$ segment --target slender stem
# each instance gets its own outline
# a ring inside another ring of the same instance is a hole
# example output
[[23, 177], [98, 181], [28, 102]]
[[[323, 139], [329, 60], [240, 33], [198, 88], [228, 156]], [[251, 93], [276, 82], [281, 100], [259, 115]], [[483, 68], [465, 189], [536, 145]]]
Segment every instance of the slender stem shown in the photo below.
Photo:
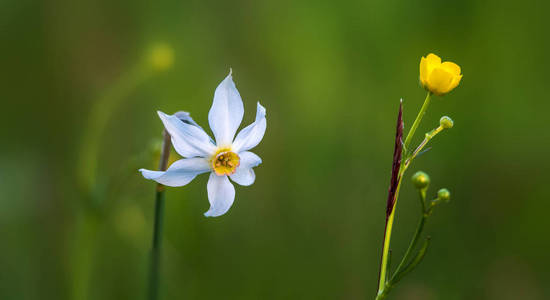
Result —
[[430, 237], [428, 236], [420, 249], [413, 259], [407, 264], [402, 271], [396, 274], [394, 279], [392, 279], [391, 285], [394, 285], [400, 281], [406, 275], [414, 270], [419, 263], [421, 262], [425, 255], [429, 246], [430, 242]]
[[82, 200], [76, 204], [80, 205], [77, 215], [78, 222], [75, 228], [74, 250], [72, 254], [74, 262], [70, 266], [72, 275], [71, 294], [73, 300], [85, 300], [89, 298], [90, 277], [94, 270], [94, 264], [93, 260], [97, 250], [97, 242], [96, 233], [102, 223], [102, 214], [105, 208], [102, 202], [105, 197], [105, 189], [115, 185], [103, 176], [97, 176], [97, 170], [99, 155], [102, 145], [102, 138], [108, 127], [110, 121], [121, 105], [136, 88], [154, 74], [144, 66], [143, 62], [139, 62], [125, 73], [110, 87], [105, 90], [93, 101], [80, 142], [75, 172], [79, 191], [80, 191]]
[[108, 126], [109, 122], [120, 106], [139, 85], [151, 77], [152, 72], [139, 63], [118, 80], [119, 81], [103, 93], [100, 97], [95, 100], [88, 117], [88, 124], [83, 133], [83, 137], [79, 151], [79, 159], [77, 165], [77, 177], [80, 188], [88, 194], [94, 187], [97, 175], [97, 162], [101, 144], [101, 138]]
[[153, 300], [157, 298], [158, 294], [158, 290], [159, 278], [161, 249], [162, 233], [162, 229], [165, 194], [164, 189], [160, 190], [157, 189], [156, 193], [155, 210], [155, 216], [153, 238], [152, 249], [150, 282], [149, 299]]
[[406, 170], [412, 161], [428, 143], [429, 141], [444, 129], [440, 124], [440, 126], [430, 132], [430, 133], [426, 134], [426, 135], [424, 139], [411, 155], [406, 159], [404, 166], [404, 170]]
[[[155, 213], [152, 246], [151, 261], [149, 295], [149, 300], [156, 300], [158, 296], [159, 277], [161, 262], [162, 227], [163, 226], [165, 195], [165, 186], [159, 183], [156, 188], [155, 203]], [[159, 166], [159, 171], [165, 171], [167, 167], [171, 144], [171, 138], [165, 129], [163, 145]]]
[[388, 281], [385, 285], [385, 288], [377, 294], [377, 298], [376, 296], [375, 300], [381, 300], [386, 299], [386, 298], [388, 294], [391, 289], [391, 285]]
[[[381, 261], [381, 267], [379, 277], [379, 285], [376, 300], [381, 300], [386, 298], [388, 292], [391, 287], [391, 281], [387, 282], [385, 281], [388, 266], [387, 262], [389, 253], [391, 236], [398, 196], [403, 176], [410, 162], [410, 159], [404, 164], [402, 164], [399, 172], [398, 183], [395, 196], [394, 206], [390, 215], [386, 221], [386, 225], [384, 237], [383, 249]], [[423, 104], [411, 128], [408, 133], [404, 143], [403, 151], [406, 155], [407, 148], [411, 141], [413, 136], [429, 106], [431, 99], [431, 93], [428, 92]], [[406, 157], [405, 154], [401, 157]]]
[[[403, 273], [404, 268], [409, 260], [411, 256], [414, 249], [415, 249], [422, 232], [424, 228], [425, 223], [429, 215], [425, 204], [426, 190], [420, 191], [422, 210], [422, 216], [418, 224], [415, 232], [407, 250], [398, 266], [389, 281], [385, 282], [381, 288], [379, 286], [379, 291], [377, 295], [376, 300], [381, 300], [385, 299], [395, 283], [397, 283], [400, 278], [401, 273]], [[385, 245], [389, 245], [389, 238], [385, 241]], [[391, 219], [393, 224], [393, 213]], [[389, 235], [391, 235], [391, 229], [390, 227]], [[389, 246], [387, 247], [389, 250]]]
[[[386, 274], [388, 271], [388, 261], [390, 245], [393, 224], [394, 220], [395, 212], [395, 202], [394, 207], [386, 223], [386, 227], [384, 237], [383, 249], [381, 269], [379, 277], [379, 286], [377, 295], [376, 300], [381, 300], [386, 298], [389, 287], [389, 283], [384, 279], [388, 276]], [[398, 197], [402, 180], [402, 175], [404, 171], [402, 164], [402, 168], [399, 173], [400, 174], [395, 196], [397, 201]]]
[[404, 148], [407, 148], [411, 141], [413, 137], [415, 132], [428, 108], [431, 101], [431, 92], [428, 92], [420, 111], [419, 112], [411, 128], [408, 133], [404, 143]]
[[420, 194], [422, 205], [422, 216], [418, 224], [415, 232], [407, 250], [406, 251], [394, 274], [390, 280], [390, 282], [395, 283], [394, 281], [402, 270], [406, 263], [409, 259], [418, 242], [420, 236], [424, 227], [425, 222], [428, 216], [428, 214], [425, 208], [425, 203], [426, 191], [421, 189]]
[[383, 291], [386, 283], [388, 264], [389, 252], [389, 248], [391, 237], [393, 223], [394, 217], [394, 211], [392, 211], [386, 223], [385, 233], [384, 234], [383, 249], [381, 261], [381, 267], [379, 276], [379, 280], [378, 293]]
[[426, 197], [427, 188], [424, 188], [419, 190], [419, 194], [420, 198], [419, 199], [421, 203], [421, 212], [424, 213], [428, 212], [427, 208]]

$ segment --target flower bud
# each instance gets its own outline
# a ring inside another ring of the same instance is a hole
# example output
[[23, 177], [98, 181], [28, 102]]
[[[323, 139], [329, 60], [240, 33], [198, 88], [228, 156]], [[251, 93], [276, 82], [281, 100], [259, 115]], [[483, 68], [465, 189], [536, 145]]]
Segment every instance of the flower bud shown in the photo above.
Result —
[[437, 194], [437, 198], [443, 201], [447, 201], [446, 202], [450, 201], [450, 197], [451, 195], [448, 189], [442, 188], [444, 189], [440, 189]]
[[452, 128], [454, 124], [453, 120], [449, 117], [447, 116], [443, 116], [440, 120], [440, 126], [446, 129]]
[[430, 178], [429, 178], [428, 174], [425, 173], [421, 171], [417, 171], [412, 177], [412, 181], [416, 188], [419, 189], [423, 189], [427, 188], [430, 182]]

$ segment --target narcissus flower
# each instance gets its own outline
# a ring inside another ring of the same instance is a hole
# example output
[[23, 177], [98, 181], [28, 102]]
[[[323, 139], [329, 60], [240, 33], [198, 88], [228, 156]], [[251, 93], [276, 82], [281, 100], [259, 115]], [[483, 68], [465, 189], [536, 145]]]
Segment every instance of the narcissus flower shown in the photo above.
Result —
[[420, 67], [420, 80], [424, 88], [437, 95], [443, 95], [451, 91], [459, 84], [462, 77], [461, 72], [461, 68], [456, 64], [452, 62], [441, 62], [441, 57], [431, 53], [424, 57], [421, 58]]
[[254, 122], [240, 131], [235, 137], [236, 132], [241, 123], [244, 112], [243, 103], [230, 74], [219, 84], [215, 92], [212, 106], [208, 115], [209, 123], [215, 138], [215, 143], [207, 133], [188, 116], [168, 115], [159, 111], [158, 114], [170, 136], [175, 150], [184, 158], [174, 162], [165, 172], [140, 169], [144, 177], [165, 185], [175, 187], [184, 186], [193, 180], [198, 174], [210, 172], [207, 189], [210, 208], [204, 215], [213, 217], [225, 214], [233, 204], [235, 196], [235, 190], [229, 179], [243, 186], [251, 185], [255, 180], [254, 168], [262, 162], [261, 157], [247, 150], [254, 148], [263, 138], [266, 128], [266, 110], [258, 101], [256, 117]]

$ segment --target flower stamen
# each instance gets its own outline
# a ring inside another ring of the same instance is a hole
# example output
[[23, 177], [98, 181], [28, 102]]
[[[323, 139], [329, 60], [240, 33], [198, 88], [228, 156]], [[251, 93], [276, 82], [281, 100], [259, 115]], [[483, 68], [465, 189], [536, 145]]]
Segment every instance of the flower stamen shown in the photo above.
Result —
[[221, 149], [213, 156], [212, 160], [212, 167], [217, 176], [227, 175], [231, 175], [235, 173], [237, 168], [240, 163], [240, 159], [238, 155], [228, 149]]

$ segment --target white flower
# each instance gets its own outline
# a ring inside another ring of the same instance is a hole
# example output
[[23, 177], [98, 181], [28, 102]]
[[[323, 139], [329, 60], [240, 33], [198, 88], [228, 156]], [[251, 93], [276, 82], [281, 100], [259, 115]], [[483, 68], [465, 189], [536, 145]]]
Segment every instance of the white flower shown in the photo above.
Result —
[[192, 181], [198, 174], [210, 172], [207, 188], [210, 208], [204, 215], [208, 217], [220, 216], [227, 212], [233, 203], [235, 196], [235, 190], [229, 179], [243, 186], [251, 185], [255, 179], [255, 174], [252, 168], [258, 166], [262, 161], [260, 157], [248, 150], [254, 148], [263, 138], [266, 127], [266, 109], [258, 102], [255, 122], [243, 129], [234, 137], [244, 115], [243, 103], [234, 83], [230, 74], [220, 83], [215, 92], [212, 106], [208, 115], [209, 123], [215, 138], [215, 143], [204, 130], [193, 121], [188, 113], [181, 112], [174, 115], [168, 115], [158, 110], [158, 114], [171, 137], [172, 143], [175, 149], [183, 158], [173, 163], [165, 172], [140, 169], [144, 177], [155, 181], [164, 185], [176, 187], [185, 185]]

